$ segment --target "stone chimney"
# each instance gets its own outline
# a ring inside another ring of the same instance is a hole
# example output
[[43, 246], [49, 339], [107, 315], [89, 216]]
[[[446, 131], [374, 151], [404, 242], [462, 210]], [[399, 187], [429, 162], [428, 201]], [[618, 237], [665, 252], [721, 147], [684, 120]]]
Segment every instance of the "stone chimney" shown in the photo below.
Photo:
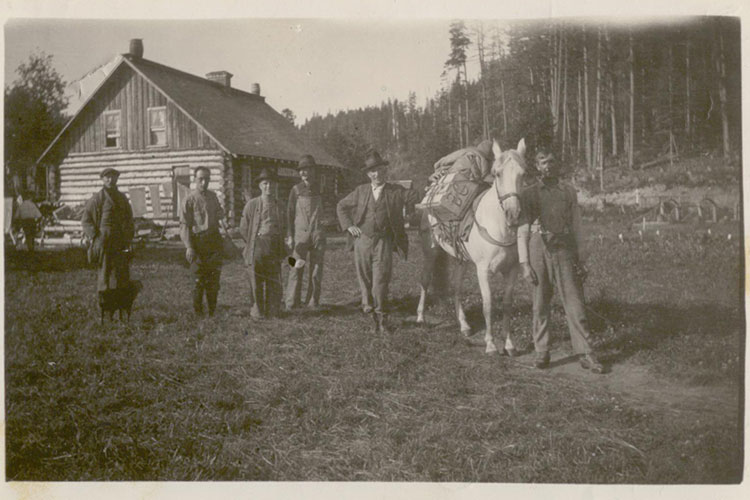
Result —
[[142, 59], [144, 51], [142, 39], [131, 39], [129, 47], [129, 55], [137, 59]]
[[211, 72], [206, 74], [206, 79], [220, 84], [227, 87], [231, 87], [231, 78], [234, 76], [230, 73], [222, 70], [223, 71], [217, 71]]
[[261, 94], [260, 84], [258, 83], [252, 83], [250, 89], [250, 93], [256, 95], [260, 96]]

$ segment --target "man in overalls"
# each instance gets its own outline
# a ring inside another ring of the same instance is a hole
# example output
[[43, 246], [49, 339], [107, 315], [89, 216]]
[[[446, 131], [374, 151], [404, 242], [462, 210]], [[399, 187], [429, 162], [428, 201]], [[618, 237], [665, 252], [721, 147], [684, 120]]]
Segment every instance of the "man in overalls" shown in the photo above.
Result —
[[580, 363], [582, 367], [598, 374], [604, 372], [604, 368], [592, 352], [590, 334], [584, 308], [582, 281], [585, 260], [583, 235], [581, 229], [581, 219], [575, 190], [572, 185], [559, 181], [559, 167], [552, 153], [541, 148], [536, 157], [536, 166], [541, 176], [540, 181], [524, 190], [522, 194], [523, 219], [518, 231], [518, 252], [524, 278], [533, 285], [533, 337], [536, 354], [535, 366], [540, 369], [548, 368], [550, 360], [548, 343], [550, 306], [554, 285], [557, 289], [564, 308], [574, 351], [580, 355]]
[[130, 282], [128, 250], [134, 235], [134, 224], [131, 206], [126, 196], [117, 189], [117, 183], [120, 173], [113, 168], [105, 168], [100, 175], [104, 187], [90, 198], [84, 209], [81, 220], [83, 232], [91, 240], [92, 252], [92, 262], [98, 265], [97, 289], [100, 295], [107, 290], [128, 288]]
[[309, 279], [304, 303], [315, 310], [319, 307], [320, 301], [324, 254], [326, 246], [326, 239], [320, 219], [323, 211], [317, 171], [318, 167], [312, 155], [304, 155], [299, 162], [298, 169], [301, 181], [292, 188], [290, 192], [286, 211], [287, 227], [286, 246], [294, 250], [293, 257], [304, 262], [304, 267], [292, 267], [289, 272], [285, 303], [287, 311], [300, 306], [301, 298], [302, 277], [306, 268]]

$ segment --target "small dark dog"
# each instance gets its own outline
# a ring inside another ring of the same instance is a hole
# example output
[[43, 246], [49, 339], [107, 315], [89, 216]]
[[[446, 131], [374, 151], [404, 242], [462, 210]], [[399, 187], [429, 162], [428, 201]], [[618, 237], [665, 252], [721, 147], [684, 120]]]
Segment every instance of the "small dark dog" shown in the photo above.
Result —
[[101, 324], [103, 324], [105, 313], [108, 313], [110, 321], [113, 321], [115, 312], [118, 311], [120, 321], [123, 321], [123, 311], [126, 317], [126, 322], [129, 322], [133, 304], [138, 294], [144, 288], [140, 280], [131, 280], [126, 287], [108, 290], [99, 292], [99, 305], [101, 313]]

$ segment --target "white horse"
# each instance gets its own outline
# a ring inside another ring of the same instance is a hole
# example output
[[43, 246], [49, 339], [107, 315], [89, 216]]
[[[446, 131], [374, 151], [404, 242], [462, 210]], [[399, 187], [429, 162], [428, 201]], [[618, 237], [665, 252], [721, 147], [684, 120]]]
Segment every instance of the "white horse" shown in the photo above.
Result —
[[[504, 351], [511, 356], [516, 354], [510, 335], [510, 318], [512, 311], [512, 293], [519, 269], [516, 230], [521, 210], [520, 197], [526, 165], [524, 157], [526, 148], [524, 139], [520, 139], [516, 150], [501, 151], [497, 142], [493, 141], [494, 160], [492, 170], [494, 177], [493, 185], [483, 196], [476, 209], [474, 223], [465, 246], [470, 259], [475, 265], [482, 298], [485, 327], [483, 338], [487, 355], [498, 351], [492, 335], [492, 296], [489, 277], [498, 271], [503, 275], [503, 314], [501, 327], [505, 338]], [[431, 280], [431, 275], [439, 249], [433, 247], [431, 234], [421, 239], [425, 258], [425, 267], [420, 285], [420, 297], [417, 313], [417, 323], [424, 323], [424, 311], [426, 299], [426, 292]], [[454, 276], [454, 302], [461, 333], [468, 340], [471, 329], [467, 322], [461, 302], [461, 285], [466, 263], [459, 261]], [[457, 257], [456, 249], [446, 242], [439, 242], [442, 249], [453, 257]], [[431, 226], [437, 222], [432, 216], [428, 216]]]

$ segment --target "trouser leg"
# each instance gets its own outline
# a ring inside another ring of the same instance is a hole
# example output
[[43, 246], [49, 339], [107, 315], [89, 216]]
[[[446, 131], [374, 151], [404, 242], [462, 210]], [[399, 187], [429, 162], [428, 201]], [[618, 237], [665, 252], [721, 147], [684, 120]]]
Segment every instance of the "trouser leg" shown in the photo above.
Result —
[[212, 267], [207, 277], [206, 296], [208, 307], [208, 311], [209, 315], [213, 315], [217, 305], [219, 289], [220, 289], [220, 283], [221, 267], [217, 265]]
[[549, 351], [549, 324], [550, 306], [554, 288], [550, 278], [549, 268], [550, 262], [542, 240], [538, 234], [533, 234], [530, 243], [530, 264], [537, 277], [537, 283], [533, 288], [533, 307], [532, 334], [536, 352], [543, 353]]
[[575, 273], [575, 262], [572, 250], [564, 249], [554, 252], [554, 275], [557, 288], [564, 308], [571, 337], [571, 341], [575, 354], [587, 354], [591, 352], [591, 337], [585, 312], [583, 297], [583, 293], [580, 282]]
[[302, 282], [301, 278], [305, 269], [299, 269], [292, 267], [289, 270], [285, 302], [287, 310], [300, 305], [301, 288]]
[[354, 247], [355, 267], [361, 294], [362, 307], [366, 309], [372, 309], [373, 305], [372, 289], [373, 283], [373, 240], [362, 233], [355, 241]]
[[312, 304], [316, 306], [320, 304], [320, 296], [321, 296], [325, 248], [313, 248], [309, 254], [310, 259], [309, 264], [310, 266], [308, 270], [309, 274], [307, 295], [305, 303], [310, 303], [310, 299]]
[[375, 313], [381, 315], [387, 312], [386, 304], [392, 268], [392, 250], [393, 244], [391, 239], [381, 237], [373, 249], [372, 264], [372, 286], [373, 304]]
[[278, 318], [282, 299], [282, 293], [280, 261], [276, 259], [272, 259], [269, 263], [266, 273], [266, 289], [267, 311], [269, 316]]

